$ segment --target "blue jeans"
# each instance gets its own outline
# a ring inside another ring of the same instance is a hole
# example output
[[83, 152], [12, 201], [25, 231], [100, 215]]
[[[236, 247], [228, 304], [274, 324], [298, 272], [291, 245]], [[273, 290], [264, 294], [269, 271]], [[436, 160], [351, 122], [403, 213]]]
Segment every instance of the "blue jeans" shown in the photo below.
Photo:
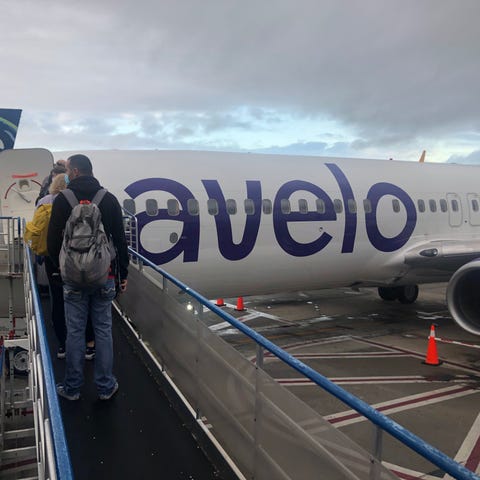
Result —
[[89, 313], [91, 318], [95, 336], [95, 344], [96, 350], [94, 372], [96, 386], [99, 395], [111, 393], [117, 380], [112, 374], [113, 361], [112, 320], [111, 305], [115, 295], [114, 279], [108, 279], [105, 285], [101, 287], [92, 287], [80, 288], [67, 284], [63, 286], [67, 330], [66, 351], [66, 369], [64, 383], [65, 390], [71, 395], [79, 392], [83, 384], [84, 377], [83, 370], [85, 359], [85, 331]]

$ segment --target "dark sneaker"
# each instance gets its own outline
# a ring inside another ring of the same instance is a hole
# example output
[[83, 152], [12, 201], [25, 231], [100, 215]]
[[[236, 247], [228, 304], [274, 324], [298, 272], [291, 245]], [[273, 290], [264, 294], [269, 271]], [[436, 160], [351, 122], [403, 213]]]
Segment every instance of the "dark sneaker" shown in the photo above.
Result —
[[100, 394], [99, 397], [100, 400], [108, 400], [112, 398], [118, 390], [119, 388], [118, 382], [116, 382], [111, 392], [107, 394]]
[[80, 396], [80, 393], [78, 392], [74, 394], [70, 394], [65, 390], [65, 386], [62, 384], [57, 384], [56, 387], [57, 394], [62, 397], [68, 400], [73, 401], [79, 400]]
[[66, 356], [65, 347], [59, 347], [57, 353], [57, 358], [60, 359], [65, 359]]
[[95, 347], [88, 347], [88, 346], [86, 347], [85, 358], [87, 360], [93, 360], [95, 356]]

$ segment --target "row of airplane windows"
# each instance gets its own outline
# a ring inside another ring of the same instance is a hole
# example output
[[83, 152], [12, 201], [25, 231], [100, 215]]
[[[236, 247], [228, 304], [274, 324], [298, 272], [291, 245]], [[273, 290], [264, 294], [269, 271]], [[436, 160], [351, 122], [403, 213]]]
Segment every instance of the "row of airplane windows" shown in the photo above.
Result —
[[[450, 202], [443, 198], [439, 200], [431, 199], [427, 201], [421, 199], [417, 200], [417, 208], [420, 213], [426, 212], [428, 207], [428, 211], [434, 213], [439, 211], [444, 213], [451, 209], [452, 212], [459, 212], [460, 208], [459, 200], [451, 199]], [[178, 216], [180, 213], [180, 206], [178, 200], [170, 198], [167, 202], [167, 211], [169, 216]], [[148, 216], [155, 216], [158, 214], [158, 203], [156, 199], [146, 199], [145, 210]], [[194, 216], [199, 215], [199, 202], [195, 199], [189, 199], [187, 202], [187, 208], [188, 214]], [[215, 199], [207, 199], [207, 206], [209, 215], [218, 215], [219, 211], [218, 201]], [[244, 211], [246, 215], [255, 215], [255, 204], [253, 199], [245, 199], [243, 203]], [[226, 199], [226, 210], [229, 215], [234, 215], [238, 213], [237, 201], [233, 199]], [[123, 203], [123, 208], [132, 214], [136, 214], [136, 207], [134, 199], [126, 199]], [[280, 203], [281, 210], [283, 214], [289, 214], [292, 210], [292, 202], [288, 199], [282, 199]], [[265, 214], [271, 214], [273, 210], [272, 201], [268, 199], [262, 199], [262, 212]], [[308, 203], [306, 199], [298, 199], [298, 212], [302, 214], [309, 213]], [[342, 213], [344, 210], [344, 204], [342, 200], [334, 198], [333, 202], [335, 213]], [[348, 199], [346, 207], [349, 213], [357, 213], [357, 202], [353, 199]], [[316, 212], [321, 214], [326, 212], [325, 202], [321, 199], [316, 199]], [[365, 213], [372, 213], [372, 207], [370, 199], [363, 199], [363, 208]], [[401, 205], [399, 199], [392, 199], [392, 206], [393, 212], [398, 213], [401, 211]], [[479, 212], [480, 207], [478, 199], [471, 199], [471, 208], [473, 212]]]

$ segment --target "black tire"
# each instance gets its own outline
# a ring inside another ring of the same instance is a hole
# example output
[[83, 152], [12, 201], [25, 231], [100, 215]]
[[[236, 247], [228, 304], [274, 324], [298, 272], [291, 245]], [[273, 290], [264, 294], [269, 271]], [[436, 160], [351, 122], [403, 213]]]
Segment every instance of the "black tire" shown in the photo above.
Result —
[[398, 292], [396, 287], [379, 287], [378, 289], [378, 293], [381, 298], [386, 301], [392, 301], [397, 300], [398, 296]]
[[398, 299], [400, 303], [405, 304], [411, 304], [415, 302], [418, 296], [419, 290], [418, 285], [407, 285], [402, 287], [398, 287]]

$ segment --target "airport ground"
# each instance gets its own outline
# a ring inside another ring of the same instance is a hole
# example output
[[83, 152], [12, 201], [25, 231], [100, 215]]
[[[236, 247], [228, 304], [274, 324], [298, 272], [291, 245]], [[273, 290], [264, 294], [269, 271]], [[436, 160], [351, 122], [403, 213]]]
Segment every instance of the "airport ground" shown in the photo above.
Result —
[[[445, 284], [422, 285], [417, 302], [411, 305], [382, 301], [374, 288], [357, 291], [346, 289], [297, 292], [289, 294], [249, 297], [244, 299], [245, 312], [235, 312], [236, 299], [226, 299], [226, 309], [240, 320], [345, 389], [372, 405], [418, 436], [474, 471], [480, 471], [480, 339], [457, 326], [449, 314], [445, 299]], [[373, 431], [371, 425], [341, 402], [274, 358], [266, 357], [265, 370], [311, 407], [368, 450], [372, 451]], [[387, 435], [385, 440], [383, 459], [400, 478], [444, 478], [442, 472]], [[211, 328], [254, 362], [256, 348], [251, 341], [229, 325], [207, 316]], [[435, 325], [437, 353], [442, 364], [437, 366], [425, 364], [431, 324]]]

